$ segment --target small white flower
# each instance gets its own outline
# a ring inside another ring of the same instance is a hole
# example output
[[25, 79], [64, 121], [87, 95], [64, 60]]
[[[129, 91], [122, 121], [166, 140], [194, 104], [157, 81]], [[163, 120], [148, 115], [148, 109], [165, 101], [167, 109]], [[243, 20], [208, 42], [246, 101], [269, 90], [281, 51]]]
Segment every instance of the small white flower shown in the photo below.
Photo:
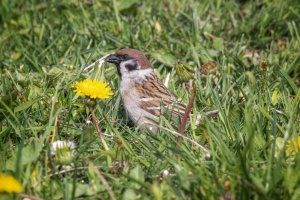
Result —
[[87, 119], [86, 122], [87, 125], [91, 125], [92, 123], [93, 122], [89, 119]]
[[52, 143], [51, 144], [50, 150], [51, 154], [52, 155], [56, 155], [56, 153], [59, 149], [66, 148], [66, 147], [70, 149], [71, 150], [73, 150], [75, 147], [76, 146], [75, 143], [74, 143], [70, 141], [62, 141], [58, 140]]
[[73, 157], [75, 145], [73, 142], [65, 141], [56, 141], [52, 143], [50, 148], [51, 152], [51, 156], [52, 154], [54, 157], [55, 162], [60, 165], [65, 166], [71, 165], [73, 161]]
[[165, 169], [164, 171], [163, 169], [162, 175], [163, 177], [167, 177], [169, 175], [169, 171]]

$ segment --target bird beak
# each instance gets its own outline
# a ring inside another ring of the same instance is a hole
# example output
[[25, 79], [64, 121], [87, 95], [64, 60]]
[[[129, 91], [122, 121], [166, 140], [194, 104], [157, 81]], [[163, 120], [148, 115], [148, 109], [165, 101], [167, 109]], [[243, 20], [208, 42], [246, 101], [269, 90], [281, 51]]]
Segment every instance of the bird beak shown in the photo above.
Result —
[[105, 60], [107, 62], [115, 64], [120, 64], [122, 61], [121, 57], [115, 54], [112, 54], [108, 56]]

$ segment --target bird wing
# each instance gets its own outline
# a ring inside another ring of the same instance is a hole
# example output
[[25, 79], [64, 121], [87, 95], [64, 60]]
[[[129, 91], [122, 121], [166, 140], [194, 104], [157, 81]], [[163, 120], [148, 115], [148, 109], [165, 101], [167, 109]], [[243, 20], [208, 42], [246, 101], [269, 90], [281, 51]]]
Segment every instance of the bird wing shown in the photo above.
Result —
[[156, 76], [150, 76], [147, 80], [142, 83], [136, 83], [136, 87], [138, 94], [140, 98], [139, 101], [141, 107], [146, 111], [153, 115], [158, 117], [162, 114], [166, 115], [167, 117], [170, 112], [172, 113], [170, 114], [177, 117], [183, 114], [185, 110], [185, 106], [181, 103], [176, 100], [176, 99], [168, 90], [159, 80]]

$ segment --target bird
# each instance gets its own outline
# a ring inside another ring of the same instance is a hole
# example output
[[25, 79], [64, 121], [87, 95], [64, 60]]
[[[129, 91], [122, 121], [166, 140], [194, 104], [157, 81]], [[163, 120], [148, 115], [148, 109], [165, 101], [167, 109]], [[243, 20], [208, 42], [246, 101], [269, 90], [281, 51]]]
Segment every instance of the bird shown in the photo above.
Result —
[[174, 96], [156, 75], [150, 62], [143, 52], [136, 49], [128, 48], [123, 48], [106, 57], [105, 61], [115, 65], [120, 79], [120, 94], [122, 102], [129, 117], [137, 126], [143, 129], [147, 127], [150, 131], [155, 132], [157, 131], [157, 123], [161, 115], [173, 117], [173, 121], [177, 120], [184, 114], [186, 106], [181, 102], [177, 100]]

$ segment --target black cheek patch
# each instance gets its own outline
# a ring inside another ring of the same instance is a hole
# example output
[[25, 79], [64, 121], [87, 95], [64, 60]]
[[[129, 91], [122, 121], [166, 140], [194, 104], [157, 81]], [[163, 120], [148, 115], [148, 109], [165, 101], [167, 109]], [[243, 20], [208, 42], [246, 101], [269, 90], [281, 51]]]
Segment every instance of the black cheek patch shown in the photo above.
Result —
[[127, 63], [125, 66], [125, 68], [129, 71], [137, 70], [138, 66], [137, 63]]

